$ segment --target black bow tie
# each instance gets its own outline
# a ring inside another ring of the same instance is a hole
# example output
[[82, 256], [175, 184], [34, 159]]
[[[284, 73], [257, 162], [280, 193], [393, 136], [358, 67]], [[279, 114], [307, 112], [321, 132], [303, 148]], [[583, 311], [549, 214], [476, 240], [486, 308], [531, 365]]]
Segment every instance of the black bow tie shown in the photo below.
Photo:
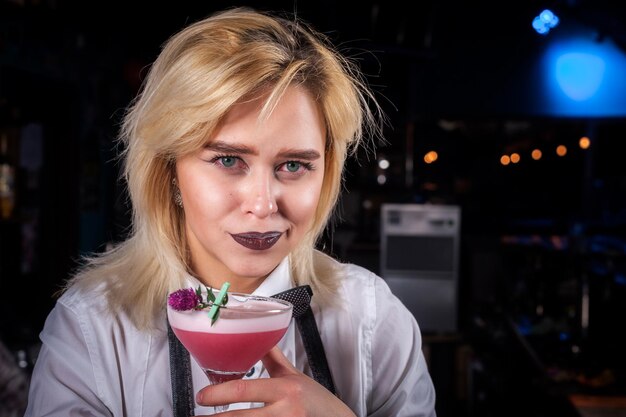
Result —
[[297, 319], [307, 312], [310, 308], [312, 293], [310, 286], [304, 285], [287, 290], [272, 296], [272, 297], [286, 301], [293, 305], [293, 312], [292, 314], [293, 318]]

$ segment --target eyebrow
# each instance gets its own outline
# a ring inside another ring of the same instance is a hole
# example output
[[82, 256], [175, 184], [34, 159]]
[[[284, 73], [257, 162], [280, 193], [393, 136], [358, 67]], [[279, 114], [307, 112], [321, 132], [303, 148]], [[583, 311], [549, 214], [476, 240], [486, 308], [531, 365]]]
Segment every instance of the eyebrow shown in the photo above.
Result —
[[287, 150], [279, 153], [279, 156], [289, 159], [307, 160], [312, 161], [320, 158], [320, 153], [315, 150], [312, 149], [308, 150]]
[[[256, 155], [257, 153], [253, 148], [243, 145], [236, 145], [230, 144], [220, 141], [215, 141], [205, 145], [206, 150], [228, 154], [241, 155]], [[289, 159], [314, 160], [319, 159], [321, 156], [319, 152], [313, 149], [289, 149], [279, 152], [278, 156]]]
[[235, 154], [239, 155], [242, 154], [247, 155], [256, 153], [253, 149], [247, 146], [243, 145], [233, 145], [220, 141], [215, 141], [204, 145], [206, 150], [229, 154]]

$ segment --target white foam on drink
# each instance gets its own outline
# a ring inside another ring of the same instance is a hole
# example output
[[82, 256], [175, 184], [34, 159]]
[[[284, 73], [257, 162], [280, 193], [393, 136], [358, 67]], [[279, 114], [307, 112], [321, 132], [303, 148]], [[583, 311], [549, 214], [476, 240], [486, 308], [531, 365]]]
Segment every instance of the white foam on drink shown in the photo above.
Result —
[[291, 320], [291, 308], [286, 311], [283, 304], [273, 301], [248, 300], [243, 303], [234, 297], [230, 297], [227, 308], [221, 308], [219, 317], [212, 326], [211, 320], [208, 316], [209, 309], [201, 310], [175, 311], [168, 306], [168, 318], [171, 326], [181, 329], [190, 331], [212, 333], [244, 333], [271, 331], [286, 328]]

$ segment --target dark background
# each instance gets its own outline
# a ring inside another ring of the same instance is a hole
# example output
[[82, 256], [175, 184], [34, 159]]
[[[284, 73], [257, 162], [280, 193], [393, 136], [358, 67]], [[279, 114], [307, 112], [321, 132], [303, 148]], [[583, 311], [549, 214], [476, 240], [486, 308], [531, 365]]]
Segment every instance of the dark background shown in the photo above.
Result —
[[[459, 277], [459, 330], [453, 335], [425, 334], [427, 352], [438, 393], [439, 416], [542, 415], [577, 415], [571, 395], [592, 395], [604, 404], [626, 395], [623, 321], [626, 317], [625, 240], [625, 200], [626, 176], [622, 142], [626, 139], [626, 111], [573, 115], [551, 113], [538, 93], [536, 59], [549, 37], [537, 35], [529, 24], [534, 16], [549, 6], [563, 19], [596, 31], [598, 42], [609, 38], [623, 51], [626, 44], [626, 12], [620, 2], [604, 1], [372, 1], [210, 1], [156, 2], [5, 0], [0, 1], [0, 130], [9, 136], [9, 158], [17, 167], [17, 205], [11, 218], [0, 220], [0, 341], [7, 345], [28, 373], [38, 350], [38, 334], [62, 284], [82, 255], [103, 250], [107, 243], [123, 239], [128, 226], [128, 206], [118, 174], [115, 139], [120, 118], [166, 38], [185, 25], [227, 6], [246, 5], [266, 10], [293, 12], [329, 36], [341, 51], [357, 59], [390, 119], [376, 155], [362, 153], [348, 164], [342, 222], [329, 231], [322, 242], [325, 251], [379, 272], [380, 206], [384, 203], [427, 203], [460, 205], [462, 209], [461, 271]], [[531, 148], [552, 149], [558, 143], [568, 144], [568, 156], [560, 159], [546, 149], [542, 160], [531, 164], [527, 155]], [[525, 155], [517, 166], [502, 167], [499, 155], [515, 151]], [[377, 159], [390, 160], [384, 185], [378, 182]], [[432, 148], [439, 152], [438, 162], [427, 166], [421, 157]], [[586, 134], [593, 140], [587, 152], [577, 148], [577, 139]], [[582, 299], [590, 303], [589, 323], [582, 326]]]

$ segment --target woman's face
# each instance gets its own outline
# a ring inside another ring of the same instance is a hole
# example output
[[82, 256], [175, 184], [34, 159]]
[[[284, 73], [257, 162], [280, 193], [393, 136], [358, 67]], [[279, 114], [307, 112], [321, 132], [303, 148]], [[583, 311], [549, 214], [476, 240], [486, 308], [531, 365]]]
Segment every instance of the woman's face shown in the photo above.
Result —
[[178, 159], [176, 164], [177, 182], [181, 192], [185, 216], [185, 227], [190, 249], [193, 270], [205, 284], [219, 288], [225, 280], [231, 282], [231, 291], [250, 292], [293, 250], [312, 226], [324, 178], [325, 127], [318, 108], [306, 90], [298, 87], [289, 87], [269, 118], [260, 124], [257, 120], [264, 98], [235, 105], [202, 150]]

